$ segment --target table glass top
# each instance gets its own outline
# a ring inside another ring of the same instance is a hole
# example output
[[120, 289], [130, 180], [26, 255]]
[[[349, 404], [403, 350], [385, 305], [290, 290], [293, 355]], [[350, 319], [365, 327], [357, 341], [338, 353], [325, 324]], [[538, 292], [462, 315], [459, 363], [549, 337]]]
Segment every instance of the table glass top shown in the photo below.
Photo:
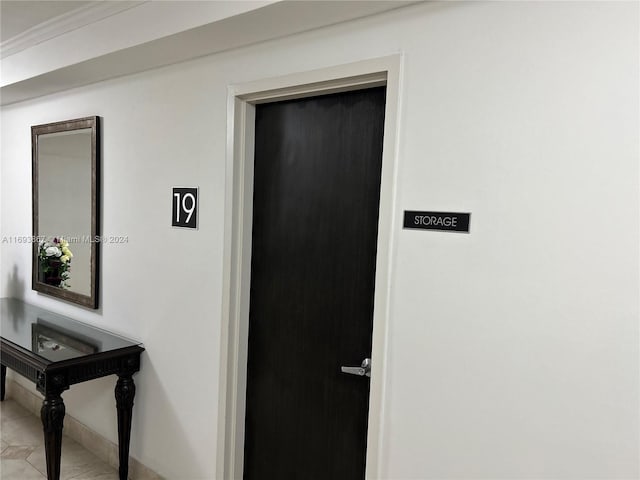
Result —
[[0, 334], [3, 340], [10, 342], [53, 362], [86, 356], [97, 353], [111, 351], [133, 346], [140, 345], [140, 343], [108, 332], [103, 330], [13, 298], [0, 298]]

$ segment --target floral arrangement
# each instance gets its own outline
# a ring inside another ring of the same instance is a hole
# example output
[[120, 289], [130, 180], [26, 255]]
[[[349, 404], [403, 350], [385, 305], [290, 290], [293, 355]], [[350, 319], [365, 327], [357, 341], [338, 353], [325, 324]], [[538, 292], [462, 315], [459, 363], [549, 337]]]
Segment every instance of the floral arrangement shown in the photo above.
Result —
[[39, 243], [38, 257], [40, 266], [40, 271], [43, 277], [44, 283], [63, 288], [69, 288], [68, 281], [70, 277], [71, 261], [73, 255], [69, 248], [68, 242], [61, 237], [48, 240], [44, 240]]

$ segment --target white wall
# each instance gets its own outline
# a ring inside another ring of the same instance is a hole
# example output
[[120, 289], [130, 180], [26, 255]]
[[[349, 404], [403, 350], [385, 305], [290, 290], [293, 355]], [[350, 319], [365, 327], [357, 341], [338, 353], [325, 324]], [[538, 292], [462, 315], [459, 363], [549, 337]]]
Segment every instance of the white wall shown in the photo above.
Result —
[[[129, 236], [127, 245], [102, 245], [102, 308], [95, 313], [58, 302], [30, 291], [30, 246], [1, 244], [2, 294], [12, 294], [144, 341], [147, 351], [138, 381], [131, 454], [171, 480], [213, 479], [215, 469], [226, 132], [227, 85], [395, 53], [404, 52], [397, 181], [397, 219], [404, 209], [472, 211], [471, 234], [465, 235], [403, 230], [396, 224], [388, 347], [382, 473], [388, 479], [461, 478], [512, 479], [633, 478], [639, 477], [639, 333], [638, 4], [617, 2], [475, 3], [421, 5], [10, 106], [2, 110], [1, 232], [3, 236], [30, 233], [30, 125], [96, 114], [103, 117], [103, 233]], [[69, 414], [115, 440], [111, 378], [72, 388], [65, 396]], [[170, 229], [170, 188], [175, 185], [200, 186], [199, 231]]]

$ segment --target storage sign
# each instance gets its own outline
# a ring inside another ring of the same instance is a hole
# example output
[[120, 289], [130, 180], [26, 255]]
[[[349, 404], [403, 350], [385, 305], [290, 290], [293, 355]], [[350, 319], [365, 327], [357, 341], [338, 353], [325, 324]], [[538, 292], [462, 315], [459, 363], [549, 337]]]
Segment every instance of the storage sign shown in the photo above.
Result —
[[469, 233], [470, 213], [436, 212], [412, 211], [404, 211], [404, 229], [416, 229], [444, 231]]

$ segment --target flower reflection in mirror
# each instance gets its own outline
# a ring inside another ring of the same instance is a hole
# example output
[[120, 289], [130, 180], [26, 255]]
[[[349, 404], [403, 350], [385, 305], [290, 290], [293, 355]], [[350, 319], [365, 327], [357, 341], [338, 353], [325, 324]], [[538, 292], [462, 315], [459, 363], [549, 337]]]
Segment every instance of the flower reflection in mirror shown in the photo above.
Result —
[[65, 289], [69, 287], [68, 280], [70, 279], [71, 261], [73, 254], [69, 248], [69, 244], [63, 237], [54, 237], [54, 238], [43, 240], [39, 242], [38, 258], [40, 269], [41, 281], [49, 285]]

